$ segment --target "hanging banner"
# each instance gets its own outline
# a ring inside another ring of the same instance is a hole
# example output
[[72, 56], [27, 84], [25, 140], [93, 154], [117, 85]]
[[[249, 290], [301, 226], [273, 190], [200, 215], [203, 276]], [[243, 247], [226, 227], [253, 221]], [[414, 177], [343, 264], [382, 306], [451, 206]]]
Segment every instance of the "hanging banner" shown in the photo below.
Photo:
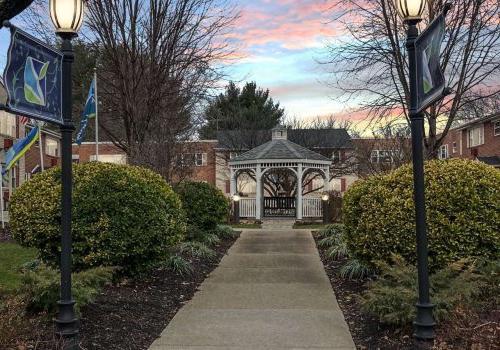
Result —
[[417, 80], [418, 112], [422, 111], [443, 97], [445, 86], [445, 79], [440, 66], [440, 62], [441, 46], [444, 38], [445, 30], [445, 14], [443, 13], [436, 18], [432, 22], [422, 34], [417, 39], [415, 43], [417, 66]]
[[34, 37], [11, 25], [11, 41], [8, 53], [7, 62], [3, 76], [3, 80], [8, 96], [6, 106], [2, 106], [9, 112], [27, 116], [34, 119], [63, 125], [62, 108], [62, 67], [63, 55]]

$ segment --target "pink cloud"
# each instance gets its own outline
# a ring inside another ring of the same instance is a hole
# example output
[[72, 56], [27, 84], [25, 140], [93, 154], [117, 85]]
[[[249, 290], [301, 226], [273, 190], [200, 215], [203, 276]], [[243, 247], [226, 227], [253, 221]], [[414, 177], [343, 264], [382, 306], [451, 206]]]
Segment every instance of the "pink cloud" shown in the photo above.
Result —
[[339, 31], [334, 24], [327, 24], [330, 11], [332, 4], [326, 1], [296, 0], [282, 0], [272, 1], [262, 0], [258, 9], [253, 6], [244, 8], [235, 26], [235, 31], [227, 37], [241, 41], [248, 48], [254, 46], [275, 43], [286, 49], [301, 49], [318, 46], [324, 38], [338, 35]]

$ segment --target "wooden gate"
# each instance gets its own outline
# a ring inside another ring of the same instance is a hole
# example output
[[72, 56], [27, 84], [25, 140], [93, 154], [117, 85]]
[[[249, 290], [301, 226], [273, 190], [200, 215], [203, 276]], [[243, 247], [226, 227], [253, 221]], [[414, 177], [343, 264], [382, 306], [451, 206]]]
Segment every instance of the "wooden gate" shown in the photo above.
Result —
[[296, 217], [296, 201], [294, 197], [264, 197], [264, 217]]

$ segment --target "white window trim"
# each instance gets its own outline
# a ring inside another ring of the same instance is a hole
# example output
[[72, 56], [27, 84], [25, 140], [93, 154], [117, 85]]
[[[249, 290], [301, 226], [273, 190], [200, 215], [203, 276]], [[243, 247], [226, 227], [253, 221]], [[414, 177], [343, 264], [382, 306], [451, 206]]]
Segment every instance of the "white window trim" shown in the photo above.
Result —
[[[493, 135], [496, 136], [500, 136], [500, 120], [497, 120], [492, 122], [493, 126]], [[496, 130], [497, 128], [498, 126], [498, 131]]]
[[[438, 158], [441, 159], [448, 159], [449, 157], [449, 151], [448, 144], [445, 144], [440, 146], [439, 151]], [[444, 156], [443, 158], [442, 152], [444, 149]]]
[[[467, 142], [468, 148], [476, 147], [480, 146], [484, 144], [484, 124], [481, 124], [481, 125], [473, 127], [467, 130]], [[479, 129], [479, 140], [473, 146], [471, 143], [471, 133], [472, 131]]]
[[452, 152], [453, 154], [457, 153], [457, 142], [455, 141], [453, 142], [452, 143]]
[[[207, 153], [195, 153], [194, 162], [196, 167], [202, 167], [207, 165]], [[201, 164], [199, 161], [201, 158]]]

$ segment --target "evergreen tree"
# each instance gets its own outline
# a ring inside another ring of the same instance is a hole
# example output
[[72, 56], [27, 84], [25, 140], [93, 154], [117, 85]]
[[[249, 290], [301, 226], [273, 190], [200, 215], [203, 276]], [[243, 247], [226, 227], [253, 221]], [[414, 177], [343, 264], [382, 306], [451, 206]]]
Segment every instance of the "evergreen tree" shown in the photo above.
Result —
[[258, 88], [255, 82], [249, 82], [241, 89], [236, 86], [234, 82], [230, 82], [225, 91], [209, 103], [204, 112], [205, 125], [200, 129], [200, 137], [206, 139], [214, 139], [218, 130], [259, 130], [270, 129], [277, 125], [282, 119], [284, 115], [284, 109], [269, 96], [269, 90], [265, 90]]

